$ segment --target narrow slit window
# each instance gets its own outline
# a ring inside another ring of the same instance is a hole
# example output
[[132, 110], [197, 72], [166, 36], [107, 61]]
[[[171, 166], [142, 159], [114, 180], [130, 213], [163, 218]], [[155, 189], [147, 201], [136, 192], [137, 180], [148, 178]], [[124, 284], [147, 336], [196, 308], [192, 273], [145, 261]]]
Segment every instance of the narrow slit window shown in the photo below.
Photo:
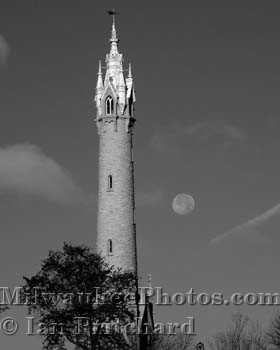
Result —
[[108, 190], [111, 191], [113, 190], [113, 182], [112, 175], [109, 175], [108, 178]]
[[113, 244], [111, 239], [109, 239], [108, 242], [108, 255], [112, 255], [113, 253]]
[[110, 115], [113, 114], [114, 110], [114, 102], [112, 97], [110, 96], [108, 96], [106, 100], [106, 115]]

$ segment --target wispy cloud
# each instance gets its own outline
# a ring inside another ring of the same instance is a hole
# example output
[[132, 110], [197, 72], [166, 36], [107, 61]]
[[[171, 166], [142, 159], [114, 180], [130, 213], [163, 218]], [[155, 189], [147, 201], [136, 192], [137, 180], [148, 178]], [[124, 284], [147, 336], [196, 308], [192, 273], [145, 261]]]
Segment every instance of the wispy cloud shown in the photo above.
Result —
[[7, 60], [10, 53], [10, 48], [5, 38], [1, 35], [0, 36], [0, 64], [5, 64]]
[[241, 224], [226, 232], [212, 239], [209, 243], [213, 245], [217, 244], [230, 237], [235, 236], [239, 236], [248, 234], [254, 232], [252, 233], [256, 232], [256, 229], [263, 225], [263, 224], [271, 219], [276, 216], [280, 215], [280, 203], [261, 214], [246, 222]]
[[219, 143], [220, 146], [226, 147], [235, 144], [243, 143], [247, 139], [247, 135], [242, 130], [235, 126], [230, 124], [202, 122], [198, 122], [190, 125], [172, 125], [156, 131], [152, 138], [151, 143], [152, 148], [156, 151], [161, 152], [168, 148], [180, 145], [180, 143], [185, 142], [189, 144], [202, 145], [208, 145], [212, 142]]
[[192, 125], [186, 127], [182, 129], [182, 133], [189, 136], [198, 138], [202, 142], [207, 142], [211, 137], [215, 136], [222, 137], [224, 142], [241, 142], [246, 140], [245, 133], [235, 126], [227, 124], [213, 124], [206, 122], [199, 122]]
[[145, 191], [141, 190], [136, 192], [136, 205], [143, 206], [155, 206], [159, 204], [162, 200], [163, 198], [163, 194], [161, 190], [159, 189], [155, 189], [157, 190]]
[[69, 172], [54, 160], [48, 156], [37, 146], [29, 144], [19, 144], [0, 149], [0, 193], [11, 193], [27, 195], [38, 196], [48, 200], [63, 204], [80, 204], [84, 203], [84, 194], [80, 187], [77, 185]]

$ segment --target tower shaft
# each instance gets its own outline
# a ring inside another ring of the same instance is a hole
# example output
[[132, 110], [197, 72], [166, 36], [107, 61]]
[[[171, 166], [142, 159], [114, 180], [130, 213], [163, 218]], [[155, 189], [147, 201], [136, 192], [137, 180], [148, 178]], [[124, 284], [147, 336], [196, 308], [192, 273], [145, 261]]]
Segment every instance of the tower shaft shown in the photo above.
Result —
[[101, 64], [99, 68], [95, 99], [97, 110], [96, 120], [99, 137], [99, 173], [98, 196], [97, 239], [97, 250], [111, 266], [137, 273], [136, 227], [135, 216], [134, 175], [133, 152], [133, 135], [135, 94], [131, 72], [127, 78], [124, 77], [122, 56], [118, 51], [118, 40], [114, 22], [113, 21], [110, 52], [106, 57], [106, 72], [104, 82], [102, 77]]

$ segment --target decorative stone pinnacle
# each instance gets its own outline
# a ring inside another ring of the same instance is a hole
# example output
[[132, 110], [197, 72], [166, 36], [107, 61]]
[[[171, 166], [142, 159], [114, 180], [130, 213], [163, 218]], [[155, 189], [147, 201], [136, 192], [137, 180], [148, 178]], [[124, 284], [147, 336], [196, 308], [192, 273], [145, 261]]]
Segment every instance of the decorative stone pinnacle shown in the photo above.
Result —
[[129, 63], [129, 69], [128, 74], [128, 78], [132, 78], [132, 72], [131, 67], [131, 63]]
[[115, 16], [119, 14], [114, 8], [113, 10], [109, 11], [108, 10], [108, 14], [112, 16], [113, 17], [112, 22], [112, 33], [110, 41], [112, 43], [118, 43], [119, 41], [117, 37], [117, 34], [115, 26]]
[[151, 287], [152, 289], [152, 275], [150, 274], [147, 275], [147, 281], [150, 289]]
[[[99, 67], [97, 75], [98, 75], [96, 89], [99, 90], [99, 91], [103, 89], [103, 84], [102, 73], [101, 60], [99, 60]], [[99, 97], [100, 99], [100, 96]]]
[[98, 75], [102, 75], [102, 69], [101, 64], [101, 60], [99, 60], [99, 66]]

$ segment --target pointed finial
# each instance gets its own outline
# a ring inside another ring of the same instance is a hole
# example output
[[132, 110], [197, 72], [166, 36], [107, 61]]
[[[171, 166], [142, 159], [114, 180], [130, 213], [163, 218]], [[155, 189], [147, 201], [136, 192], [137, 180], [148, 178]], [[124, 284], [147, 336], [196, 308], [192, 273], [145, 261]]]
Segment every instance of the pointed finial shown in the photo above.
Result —
[[120, 68], [119, 81], [119, 88], [121, 87], [125, 88], [125, 82], [123, 72], [123, 68], [121, 64]]
[[149, 293], [147, 290], [147, 296], [148, 298], [153, 296], [153, 292], [152, 281], [152, 276], [153, 275], [149, 274], [147, 276], [147, 281], [149, 289]]
[[132, 72], [131, 67], [131, 63], [129, 63], [129, 69], [128, 74], [128, 78], [132, 78]]
[[112, 35], [110, 41], [113, 42], [118, 42], [119, 40], [118, 41], [115, 25], [115, 16], [121, 13], [116, 12], [116, 10], [114, 9], [110, 11], [107, 11], [107, 13], [113, 17], [112, 24]]
[[101, 60], [99, 60], [99, 66], [98, 75], [102, 75], [102, 69], [101, 64]]
[[147, 275], [147, 280], [149, 288], [153, 289], [152, 288], [152, 275], [150, 274]]
[[103, 88], [102, 70], [101, 64], [101, 60], [99, 60], [99, 67], [97, 75], [98, 75], [96, 89], [102, 90]]

